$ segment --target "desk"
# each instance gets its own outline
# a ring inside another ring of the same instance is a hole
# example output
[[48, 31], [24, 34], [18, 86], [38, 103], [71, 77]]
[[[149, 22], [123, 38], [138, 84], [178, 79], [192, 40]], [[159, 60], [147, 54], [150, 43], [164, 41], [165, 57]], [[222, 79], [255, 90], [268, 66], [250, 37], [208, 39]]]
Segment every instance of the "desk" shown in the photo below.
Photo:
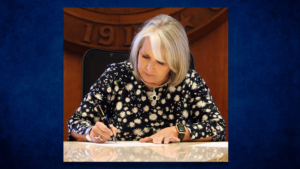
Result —
[[120, 145], [105, 144], [107, 145], [85, 142], [78, 142], [64, 141], [64, 162], [228, 162], [228, 145], [226, 148], [227, 142], [188, 142], [165, 144], [157, 145], [159, 144], [145, 143], [140, 143], [137, 141], [119, 141], [116, 143]]

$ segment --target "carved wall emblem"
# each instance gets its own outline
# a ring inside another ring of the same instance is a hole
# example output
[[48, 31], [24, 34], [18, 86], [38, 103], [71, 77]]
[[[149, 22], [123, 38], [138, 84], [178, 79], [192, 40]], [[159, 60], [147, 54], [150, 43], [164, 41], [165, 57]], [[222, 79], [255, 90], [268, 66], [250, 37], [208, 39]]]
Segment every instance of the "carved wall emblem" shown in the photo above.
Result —
[[64, 40], [75, 44], [92, 48], [98, 48], [114, 50], [129, 50], [133, 37], [142, 23], [151, 18], [159, 14], [166, 14], [170, 15], [179, 21], [185, 27], [190, 43], [210, 32], [212, 27], [216, 27], [228, 19], [228, 8], [64, 8]]

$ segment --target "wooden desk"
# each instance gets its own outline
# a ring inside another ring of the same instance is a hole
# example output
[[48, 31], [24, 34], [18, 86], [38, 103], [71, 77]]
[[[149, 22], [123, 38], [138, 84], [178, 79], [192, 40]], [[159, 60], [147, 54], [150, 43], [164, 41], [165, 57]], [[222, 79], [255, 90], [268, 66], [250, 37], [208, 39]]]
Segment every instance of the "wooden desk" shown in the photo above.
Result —
[[93, 143], [83, 142], [64, 142], [64, 162], [228, 162], [228, 147], [221, 146], [229, 142], [187, 142], [167, 144], [166, 145], [162, 144], [161, 145], [149, 143], [140, 143], [136, 141], [119, 141], [116, 143], [120, 145], [105, 144], [107, 145]]

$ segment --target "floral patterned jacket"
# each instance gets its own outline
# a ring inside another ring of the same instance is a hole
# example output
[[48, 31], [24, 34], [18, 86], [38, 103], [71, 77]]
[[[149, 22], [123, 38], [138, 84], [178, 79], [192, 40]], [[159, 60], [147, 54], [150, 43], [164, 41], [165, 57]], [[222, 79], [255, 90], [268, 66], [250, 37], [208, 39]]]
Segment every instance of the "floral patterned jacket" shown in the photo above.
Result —
[[100, 114], [94, 110], [95, 106], [100, 105], [109, 119], [109, 123], [113, 124], [118, 130], [117, 139], [122, 141], [127, 140], [137, 141], [141, 138], [148, 137], [166, 127], [175, 126], [177, 122], [185, 125], [189, 130], [192, 139], [198, 139], [213, 136], [213, 141], [225, 141], [225, 130], [226, 126], [224, 121], [210, 94], [210, 92], [206, 84], [199, 74], [193, 70], [189, 70], [185, 79], [178, 86], [169, 88], [167, 84], [154, 90], [158, 97], [150, 98], [153, 90], [148, 88], [141, 82], [136, 80], [133, 74], [132, 66], [128, 60], [123, 62], [108, 65], [105, 71], [102, 75], [90, 89], [89, 93], [84, 98], [80, 106], [72, 116], [68, 122], [68, 140], [71, 140], [71, 130], [79, 134], [83, 134], [88, 127], [93, 125], [100, 120]]

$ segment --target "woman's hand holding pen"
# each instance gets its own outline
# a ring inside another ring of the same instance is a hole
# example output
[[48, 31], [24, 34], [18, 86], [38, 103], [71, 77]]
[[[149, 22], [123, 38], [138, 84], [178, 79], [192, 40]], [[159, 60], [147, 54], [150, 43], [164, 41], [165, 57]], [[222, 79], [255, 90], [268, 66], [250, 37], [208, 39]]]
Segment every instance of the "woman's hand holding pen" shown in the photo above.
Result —
[[138, 141], [143, 142], [149, 142], [151, 141], [155, 144], [160, 144], [162, 143], [166, 144], [174, 142], [180, 142], [180, 139], [178, 137], [178, 133], [175, 127], [168, 127], [166, 128], [165, 128], [153, 135], [152, 136], [143, 138]]
[[98, 143], [103, 143], [107, 141], [112, 139], [116, 134], [117, 133], [117, 129], [112, 125], [110, 125], [110, 126], [112, 130], [109, 129], [105, 124], [101, 122], [97, 122], [93, 127], [90, 132], [90, 137], [93, 142]]

